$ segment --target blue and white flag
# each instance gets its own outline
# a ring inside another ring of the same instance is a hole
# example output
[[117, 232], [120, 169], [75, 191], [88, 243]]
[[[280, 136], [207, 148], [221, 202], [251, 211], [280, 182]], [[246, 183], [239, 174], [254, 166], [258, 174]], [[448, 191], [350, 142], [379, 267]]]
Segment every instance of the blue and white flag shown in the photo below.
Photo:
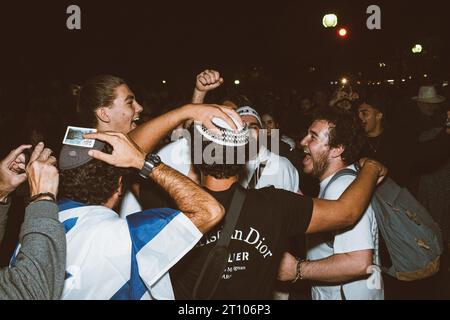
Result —
[[169, 277], [168, 270], [184, 256], [201, 238], [202, 234], [189, 219], [179, 211], [171, 209], [153, 209], [128, 215], [126, 219], [120, 219], [117, 213], [103, 206], [88, 206], [67, 200], [59, 203], [60, 208], [59, 219], [64, 225], [66, 231], [67, 253], [66, 279], [62, 299], [116, 299], [120, 300], [159, 299], [175, 299]]
[[141, 206], [139, 202], [131, 191], [126, 191], [121, 201], [119, 213], [119, 216], [123, 219], [124, 219], [130, 214], [139, 212], [143, 211]]

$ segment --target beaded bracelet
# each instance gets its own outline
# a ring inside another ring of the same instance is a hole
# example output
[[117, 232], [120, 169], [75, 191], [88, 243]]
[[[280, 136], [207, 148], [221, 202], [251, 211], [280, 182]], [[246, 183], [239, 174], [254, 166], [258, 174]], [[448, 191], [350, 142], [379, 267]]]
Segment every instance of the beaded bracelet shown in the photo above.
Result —
[[301, 271], [301, 263], [302, 263], [309, 260], [306, 259], [297, 259], [296, 271], [296, 275], [294, 279], [290, 282], [295, 283], [300, 279], [301, 280], [303, 279]]

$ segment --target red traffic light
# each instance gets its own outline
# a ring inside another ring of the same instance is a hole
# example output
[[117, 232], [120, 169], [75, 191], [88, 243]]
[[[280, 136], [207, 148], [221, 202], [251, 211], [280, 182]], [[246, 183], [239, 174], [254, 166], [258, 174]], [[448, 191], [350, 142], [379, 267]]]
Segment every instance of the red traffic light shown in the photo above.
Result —
[[346, 38], [348, 35], [348, 30], [345, 28], [339, 28], [338, 31], [338, 36], [342, 38]]

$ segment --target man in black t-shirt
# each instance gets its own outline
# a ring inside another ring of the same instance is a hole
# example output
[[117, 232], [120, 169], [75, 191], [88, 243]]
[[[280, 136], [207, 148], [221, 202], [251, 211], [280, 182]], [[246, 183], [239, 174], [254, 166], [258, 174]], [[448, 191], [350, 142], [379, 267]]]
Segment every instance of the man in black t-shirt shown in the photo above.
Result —
[[[356, 103], [358, 113], [366, 133], [367, 140], [361, 151], [361, 156], [370, 158], [382, 162], [388, 169], [391, 178], [402, 187], [406, 187], [415, 195], [417, 187], [413, 177], [434, 163], [447, 159], [449, 155], [450, 136], [448, 130], [443, 130], [432, 139], [424, 142], [419, 142], [418, 129], [420, 120], [408, 122], [403, 124], [397, 121], [391, 121], [390, 126], [385, 124], [386, 103], [385, 98], [378, 94], [370, 92], [363, 95]], [[407, 119], [419, 111], [410, 110]]]
[[405, 134], [400, 135], [401, 131], [397, 132], [391, 129], [387, 129], [385, 125], [385, 101], [380, 95], [372, 94], [373, 95], [363, 96], [357, 104], [357, 111], [367, 136], [366, 142], [361, 151], [362, 156], [366, 156], [381, 162], [389, 169], [390, 177], [395, 181], [402, 186], [406, 186], [411, 174], [412, 158], [410, 140]]
[[[359, 176], [341, 197], [335, 201], [314, 199], [271, 187], [246, 191], [246, 198], [238, 219], [229, 248], [230, 254], [228, 262], [213, 298], [226, 300], [243, 299], [271, 299], [274, 282], [283, 251], [287, 246], [287, 242], [290, 237], [342, 228], [354, 224], [363, 213], [369, 202], [377, 180], [381, 181], [385, 173], [384, 167], [376, 162], [369, 160], [364, 163]], [[193, 125], [194, 139], [190, 139], [194, 165], [200, 170], [204, 187], [227, 209], [229, 205], [234, 191], [238, 186], [238, 175], [245, 166], [245, 159], [241, 159], [242, 153], [248, 154], [249, 137], [247, 128], [243, 128], [235, 121], [239, 129], [236, 133], [224, 125], [220, 133], [209, 131], [198, 125]], [[206, 234], [202, 239], [171, 271], [171, 277], [176, 299], [192, 299], [194, 287], [209, 251], [214, 247], [223, 227], [223, 220], [218, 226]], [[333, 210], [333, 215], [327, 214]], [[194, 137], [201, 137], [199, 141]]]

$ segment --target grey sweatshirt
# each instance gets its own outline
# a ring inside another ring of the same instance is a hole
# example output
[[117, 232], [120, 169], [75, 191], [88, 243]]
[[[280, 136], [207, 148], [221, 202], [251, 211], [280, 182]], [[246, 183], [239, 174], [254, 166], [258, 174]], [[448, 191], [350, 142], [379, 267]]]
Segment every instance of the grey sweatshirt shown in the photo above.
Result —
[[[39, 201], [29, 205], [26, 209], [24, 222], [21, 227], [21, 231], [19, 236], [21, 245], [14, 267], [0, 269], [0, 299], [59, 299], [63, 289], [65, 274], [66, 248], [66, 241], [64, 227], [58, 220], [58, 206], [52, 202], [46, 201]], [[0, 243], [3, 238], [9, 205], [0, 205]]]

